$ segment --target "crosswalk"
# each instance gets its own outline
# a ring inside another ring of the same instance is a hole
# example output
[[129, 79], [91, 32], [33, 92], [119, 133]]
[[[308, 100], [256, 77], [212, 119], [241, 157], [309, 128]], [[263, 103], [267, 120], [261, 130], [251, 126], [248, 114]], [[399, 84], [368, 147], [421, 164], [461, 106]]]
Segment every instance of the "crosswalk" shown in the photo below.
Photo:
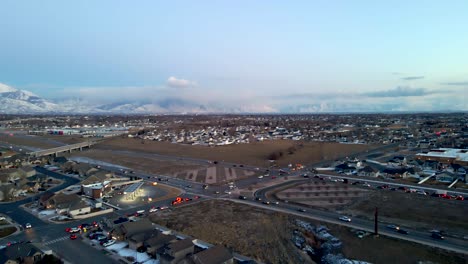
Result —
[[71, 238], [68, 236], [62, 236], [64, 237], [55, 238], [57, 239], [49, 240], [42, 243], [45, 245], [55, 244], [55, 243], [69, 239]]

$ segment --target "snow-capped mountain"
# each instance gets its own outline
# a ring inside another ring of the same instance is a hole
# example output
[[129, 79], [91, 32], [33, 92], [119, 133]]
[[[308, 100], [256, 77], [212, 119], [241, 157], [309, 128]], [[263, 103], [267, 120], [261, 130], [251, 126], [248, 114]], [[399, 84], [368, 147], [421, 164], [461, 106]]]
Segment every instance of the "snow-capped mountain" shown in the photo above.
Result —
[[0, 83], [0, 113], [36, 113], [57, 112], [60, 108], [58, 105], [42, 98], [28, 91], [20, 90]]
[[141, 101], [129, 100], [115, 102], [110, 104], [94, 105], [83, 99], [77, 98], [71, 98], [53, 101], [42, 98], [28, 91], [17, 89], [0, 83], [0, 114], [35, 114], [39, 113], [47, 114], [51, 113], [64, 114], [133, 114], [178, 113], [235, 113], [258, 112], [270, 112], [275, 110], [265, 106], [257, 105], [248, 107], [244, 106], [231, 107], [227, 107], [220, 105], [208, 104], [209, 106], [188, 100], [182, 99], [176, 97], [160, 99], [156, 98]]

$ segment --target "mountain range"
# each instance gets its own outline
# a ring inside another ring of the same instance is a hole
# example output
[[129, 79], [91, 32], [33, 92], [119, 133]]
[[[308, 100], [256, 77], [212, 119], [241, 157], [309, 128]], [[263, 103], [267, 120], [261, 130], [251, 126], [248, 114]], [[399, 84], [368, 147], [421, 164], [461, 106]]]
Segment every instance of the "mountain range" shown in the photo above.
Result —
[[123, 114], [138, 114], [161, 113], [198, 113], [219, 112], [219, 109], [209, 109], [205, 106], [196, 104], [191, 102], [175, 98], [173, 99], [166, 99], [153, 102], [145, 102], [123, 101], [110, 104], [96, 105], [91, 105], [80, 99], [69, 99], [58, 102], [54, 102], [43, 98], [31, 92], [14, 88], [0, 83], [0, 113], [9, 114], [26, 114], [51, 113], [64, 114], [68, 113], [87, 114], [104, 114], [108, 113]]

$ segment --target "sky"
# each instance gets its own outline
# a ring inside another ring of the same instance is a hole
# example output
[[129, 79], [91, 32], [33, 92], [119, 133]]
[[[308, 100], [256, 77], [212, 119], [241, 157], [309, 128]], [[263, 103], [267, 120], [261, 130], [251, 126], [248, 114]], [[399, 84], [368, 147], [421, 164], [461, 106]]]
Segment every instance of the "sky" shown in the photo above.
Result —
[[128, 101], [160, 103], [173, 100], [205, 106], [209, 109], [221, 109], [254, 112], [414, 111], [468, 110], [468, 1], [434, 1], [430, 0], [396, 1], [246, 1], [107, 1], [28, 1], [2, 0], [0, 6], [0, 83], [30, 91], [48, 99], [59, 100], [78, 98], [97, 104], [105, 104]]

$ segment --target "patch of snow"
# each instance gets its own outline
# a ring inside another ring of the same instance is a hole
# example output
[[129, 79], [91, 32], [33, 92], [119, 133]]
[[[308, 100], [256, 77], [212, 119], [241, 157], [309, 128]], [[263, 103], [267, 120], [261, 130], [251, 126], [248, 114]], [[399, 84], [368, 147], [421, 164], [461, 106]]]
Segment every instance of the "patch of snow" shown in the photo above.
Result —
[[101, 161], [85, 157], [70, 157], [69, 160], [70, 160], [81, 163], [87, 163], [95, 165], [99, 165], [104, 166], [117, 168], [128, 169], [127, 167], [122, 166], [114, 164]]
[[48, 216], [56, 214], [56, 211], [54, 210], [44, 210], [40, 212], [39, 211], [39, 216]]
[[138, 252], [135, 250], [127, 248], [124, 248], [120, 250], [119, 249], [118, 253], [120, 256], [125, 257], [134, 257], [134, 261], [139, 262], [144, 262], [150, 260], [151, 258], [146, 252], [142, 253]]
[[107, 249], [112, 250], [114, 250], [118, 251], [126, 247], [127, 245], [128, 247], [128, 243], [126, 242], [118, 242], [114, 244], [107, 247]]

